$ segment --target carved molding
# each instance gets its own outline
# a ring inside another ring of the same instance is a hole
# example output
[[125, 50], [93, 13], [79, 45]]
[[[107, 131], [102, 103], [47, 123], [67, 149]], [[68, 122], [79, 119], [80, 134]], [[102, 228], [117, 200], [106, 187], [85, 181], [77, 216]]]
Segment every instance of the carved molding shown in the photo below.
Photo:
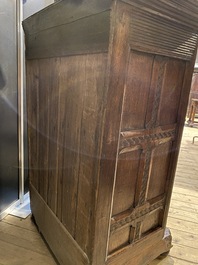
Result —
[[166, 60], [162, 60], [160, 66], [158, 73], [157, 84], [155, 94], [153, 106], [152, 111], [151, 118], [146, 125], [146, 128], [152, 128], [157, 126], [157, 121], [159, 109], [160, 99], [161, 95], [162, 87], [164, 76], [165, 68], [166, 64]]
[[136, 225], [135, 230], [134, 241], [136, 241], [140, 239], [141, 232], [142, 222], [138, 222]]
[[144, 204], [144, 203], [146, 199], [146, 194], [148, 183], [149, 175], [151, 160], [151, 155], [152, 151], [151, 148], [148, 148], [145, 153], [144, 166], [142, 180], [141, 187], [141, 191], [139, 196], [138, 205], [140, 205]]
[[140, 134], [133, 137], [130, 137], [130, 132], [132, 136], [135, 132], [136, 131], [125, 132], [121, 132], [120, 147], [120, 154], [123, 153], [130, 151], [132, 150], [129, 148], [133, 148], [137, 145], [138, 149], [143, 149], [144, 147], [150, 143], [153, 143], [154, 145], [161, 144], [168, 141], [173, 140], [174, 140], [176, 131], [177, 130], [173, 129], [163, 131], [159, 131], [159, 128], [156, 128], [156, 130], [151, 130], [153, 131], [148, 130], [144, 130], [142, 133], [138, 133]]
[[141, 218], [146, 216], [146, 215], [151, 213], [151, 212], [156, 210], [159, 209], [163, 209], [164, 207], [165, 202], [165, 198], [164, 198], [159, 201], [151, 205], [148, 204], [146, 207], [141, 207], [143, 206], [137, 207], [135, 208], [130, 215], [124, 217], [119, 219], [120, 220], [115, 220], [115, 218], [112, 218], [112, 222], [110, 231], [113, 232], [114, 232], [118, 229], [126, 225], [130, 225], [135, 220], [137, 224], [138, 220], [139, 222]]

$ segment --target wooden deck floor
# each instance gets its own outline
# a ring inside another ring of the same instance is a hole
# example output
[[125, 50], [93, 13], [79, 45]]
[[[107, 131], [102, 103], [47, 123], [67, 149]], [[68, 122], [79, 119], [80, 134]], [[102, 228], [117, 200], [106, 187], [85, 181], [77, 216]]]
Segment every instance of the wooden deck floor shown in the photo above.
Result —
[[[173, 238], [173, 247], [170, 252], [169, 256], [162, 260], [156, 260], [151, 263], [151, 265], [189, 265], [198, 264], [198, 139], [195, 139], [195, 145], [192, 144], [192, 139], [194, 135], [198, 135], [198, 129], [185, 127], [182, 142], [174, 187], [169, 215], [168, 222], [168, 226], [171, 230]], [[20, 219], [9, 215], [4, 220], [0, 222], [0, 265], [55, 265], [56, 263], [34, 225], [29, 217], [26, 219]]]
[[192, 139], [196, 134], [198, 137], [198, 128], [193, 128], [185, 127], [184, 130], [176, 174], [173, 191], [167, 227], [168, 226], [171, 230], [173, 238], [173, 247], [170, 252], [170, 255], [162, 261], [155, 261], [150, 264], [152, 265], [189, 265], [198, 264], [198, 138], [195, 139], [195, 143], [192, 145]]

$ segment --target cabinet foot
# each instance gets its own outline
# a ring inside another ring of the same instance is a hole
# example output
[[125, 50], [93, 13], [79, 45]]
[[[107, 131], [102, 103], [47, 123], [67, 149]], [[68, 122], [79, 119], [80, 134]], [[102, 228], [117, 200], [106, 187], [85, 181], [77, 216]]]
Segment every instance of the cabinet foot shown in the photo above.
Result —
[[164, 240], [165, 246], [166, 251], [160, 254], [157, 259], [161, 259], [160, 260], [165, 258], [167, 257], [169, 253], [171, 248], [172, 248], [172, 238], [171, 233], [169, 228], [166, 228], [164, 235], [163, 242]]

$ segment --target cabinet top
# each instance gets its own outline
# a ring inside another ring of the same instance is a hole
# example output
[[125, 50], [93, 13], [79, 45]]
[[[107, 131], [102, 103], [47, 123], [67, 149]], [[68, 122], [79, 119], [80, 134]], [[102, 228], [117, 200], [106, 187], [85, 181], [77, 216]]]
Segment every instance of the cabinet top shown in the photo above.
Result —
[[[26, 36], [26, 55], [28, 59], [39, 58], [46, 58], [60, 56], [65, 56], [75, 54], [102, 52], [108, 51], [110, 29], [113, 25], [113, 22], [111, 13], [117, 12], [115, 7], [121, 5], [115, 5], [118, 3], [123, 3], [123, 5], [140, 10], [149, 14], [149, 17], [155, 16], [158, 19], [164, 21], [164, 20], [184, 28], [186, 32], [190, 32], [191, 36], [198, 33], [198, 0], [114, 0], [62, 0], [53, 4], [24, 20], [23, 25]], [[141, 22], [141, 17], [139, 17], [139, 21]]]
[[24, 20], [23, 25], [24, 29], [28, 34], [32, 34], [37, 32], [43, 30], [54, 27], [60, 25], [70, 23], [79, 19], [102, 12], [106, 10], [110, 9], [112, 0], [62, 0], [52, 4], [36, 13]]
[[24, 21], [24, 27], [26, 31], [31, 31], [31, 33], [40, 30], [44, 30], [45, 28], [49, 28], [62, 23], [70, 23], [75, 20], [80, 18], [98, 13], [111, 8], [113, 2], [123, 2], [132, 5], [137, 6], [154, 14], [158, 14], [160, 16], [166, 17], [170, 19], [181, 23], [198, 31], [198, 0], [132, 0], [60, 0], [31, 16]]

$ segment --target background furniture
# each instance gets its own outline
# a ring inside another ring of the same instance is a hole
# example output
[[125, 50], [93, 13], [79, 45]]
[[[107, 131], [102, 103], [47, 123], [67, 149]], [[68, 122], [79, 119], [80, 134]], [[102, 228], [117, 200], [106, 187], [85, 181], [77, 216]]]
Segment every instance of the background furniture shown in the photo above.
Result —
[[195, 139], [198, 138], [198, 136], [194, 136], [193, 139], [192, 143], [194, 144]]
[[[192, 79], [191, 88], [189, 96], [188, 108], [187, 115], [189, 118], [190, 112], [192, 101], [192, 99], [198, 99], [198, 69], [196, 68], [195, 67]], [[198, 114], [198, 110], [197, 109], [196, 114]], [[198, 58], [197, 59], [198, 61]]]
[[194, 122], [196, 112], [198, 109], [198, 99], [196, 99], [192, 98], [191, 101], [190, 111], [189, 114], [189, 118], [188, 122], [190, 126], [193, 126], [195, 121]]
[[37, 225], [60, 263], [70, 265], [83, 265], [87, 264], [98, 265], [147, 264], [162, 253], [169, 251], [171, 244], [171, 237], [166, 227], [166, 223], [179, 149], [187, 106], [197, 46], [197, 22], [198, 2], [189, 0], [181, 2], [156, 0], [148, 1], [139, 0], [105, 1], [68, 1], [58, 2], [26, 20], [24, 26], [26, 36], [28, 116], [29, 128], [29, 167], [32, 209]]

